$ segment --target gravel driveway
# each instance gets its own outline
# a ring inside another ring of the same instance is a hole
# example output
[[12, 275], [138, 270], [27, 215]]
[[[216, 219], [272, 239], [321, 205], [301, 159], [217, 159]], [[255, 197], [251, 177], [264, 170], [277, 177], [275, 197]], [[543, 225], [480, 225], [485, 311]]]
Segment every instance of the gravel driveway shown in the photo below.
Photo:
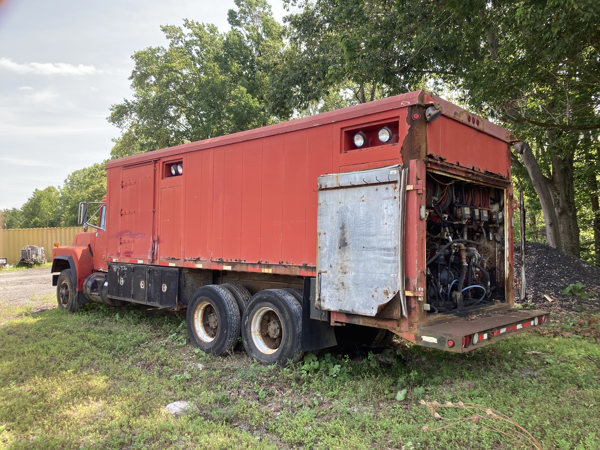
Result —
[[4, 271], [0, 270], [0, 308], [7, 306], [15, 307], [31, 305], [35, 307], [56, 305], [56, 301], [54, 297], [56, 292], [56, 287], [52, 286], [52, 280], [50, 267], [40, 268], [26, 269], [15, 271]]

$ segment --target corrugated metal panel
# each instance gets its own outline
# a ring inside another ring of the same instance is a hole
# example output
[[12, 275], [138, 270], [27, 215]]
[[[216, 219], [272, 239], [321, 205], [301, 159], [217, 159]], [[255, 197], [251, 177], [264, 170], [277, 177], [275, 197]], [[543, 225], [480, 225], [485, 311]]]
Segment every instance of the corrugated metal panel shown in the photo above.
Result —
[[64, 227], [62, 228], [40, 228], [18, 229], [0, 229], [0, 257], [6, 257], [11, 266], [19, 262], [21, 249], [27, 245], [34, 245], [44, 247], [47, 259], [51, 260], [54, 243], [58, 243], [61, 245], [71, 245], [76, 234], [83, 231], [81, 227]]
[[404, 205], [406, 172], [398, 165], [355, 172], [326, 175], [319, 178], [318, 233], [318, 273], [317, 286], [320, 305], [323, 310], [338, 311], [374, 317], [394, 296], [400, 293], [403, 313], [406, 317], [404, 293], [403, 242]]

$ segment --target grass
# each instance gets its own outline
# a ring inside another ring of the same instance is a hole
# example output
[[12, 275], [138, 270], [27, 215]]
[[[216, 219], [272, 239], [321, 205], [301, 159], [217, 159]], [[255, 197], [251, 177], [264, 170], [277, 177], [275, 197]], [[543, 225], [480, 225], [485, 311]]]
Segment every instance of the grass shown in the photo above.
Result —
[[3, 272], [12, 272], [25, 270], [39, 268], [47, 268], [51, 267], [52, 263], [51, 261], [43, 264], [36, 264], [32, 266], [24, 265], [10, 265], [6, 267], [0, 267], [0, 273]]
[[[30, 306], [3, 318], [5, 310], [0, 313], [0, 447], [21, 448], [128, 447], [132, 448], [195, 447], [227, 447], [408, 448], [532, 448], [536, 443], [545, 448], [600, 448], [600, 348], [596, 340], [600, 332], [597, 317], [572, 316], [555, 322], [542, 332], [519, 335], [468, 355], [455, 355], [417, 347], [398, 346], [380, 356], [370, 353], [354, 358], [332, 353], [307, 354], [302, 362], [285, 368], [265, 367], [252, 362], [240, 351], [225, 357], [207, 356], [188, 344], [182, 313], [154, 311], [134, 306], [116, 309], [90, 304], [75, 315], [54, 308], [37, 312]], [[182, 417], [169, 416], [164, 406], [179, 399], [194, 403], [198, 411]]]

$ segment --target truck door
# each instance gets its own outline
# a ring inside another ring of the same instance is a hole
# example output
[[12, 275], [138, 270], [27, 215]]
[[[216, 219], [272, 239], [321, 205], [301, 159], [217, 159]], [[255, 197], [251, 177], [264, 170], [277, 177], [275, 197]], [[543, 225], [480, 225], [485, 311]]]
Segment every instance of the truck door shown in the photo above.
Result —
[[158, 261], [167, 262], [174, 262], [182, 258], [183, 213], [183, 186], [184, 172], [183, 161], [181, 160], [169, 161], [162, 164], [161, 174], [158, 192], [159, 213], [157, 218], [158, 222]]
[[319, 176], [318, 209], [318, 224], [317, 299], [320, 309], [375, 317], [385, 305], [398, 295], [401, 307], [399, 313], [407, 317], [404, 287], [404, 215], [407, 170], [398, 165], [373, 169]]
[[132, 166], [122, 168], [120, 188], [120, 202], [118, 236], [110, 236], [118, 239], [119, 260], [131, 260], [138, 263], [147, 263], [152, 262], [153, 253], [154, 191], [154, 163], [151, 162]]

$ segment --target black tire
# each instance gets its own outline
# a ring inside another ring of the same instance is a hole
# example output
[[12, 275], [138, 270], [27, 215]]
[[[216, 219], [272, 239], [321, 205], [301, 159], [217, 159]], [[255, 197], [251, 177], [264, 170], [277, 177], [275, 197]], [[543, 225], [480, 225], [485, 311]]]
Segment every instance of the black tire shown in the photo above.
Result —
[[60, 272], [57, 282], [57, 300], [59, 308], [65, 310], [72, 312], [76, 312], [79, 308], [80, 304], [74, 283], [71, 269], [66, 269]]
[[250, 300], [242, 320], [242, 337], [245, 350], [249, 357], [265, 365], [274, 364], [284, 365], [290, 360], [295, 362], [300, 360], [303, 353], [301, 347], [302, 317], [302, 310], [300, 304], [292, 294], [282, 289], [276, 290], [271, 289], [258, 292]]
[[303, 295], [301, 290], [300, 289], [292, 288], [284, 288], [283, 290], [287, 292], [292, 294], [297, 301], [298, 301], [300, 305], [302, 305], [303, 299]]
[[387, 330], [350, 324], [344, 326], [334, 327], [337, 342], [339, 347], [344, 350], [350, 350], [354, 351], [362, 347], [372, 348], [375, 347], [388, 347], [392, 342], [394, 334]]
[[193, 295], [187, 308], [186, 321], [189, 336], [192, 344], [208, 353], [219, 355], [232, 351], [235, 345], [240, 332], [240, 313], [234, 297], [228, 290], [221, 286], [213, 285], [200, 287]]
[[227, 283], [220, 286], [227, 288], [234, 297], [238, 306], [240, 313], [240, 317], [242, 317], [247, 305], [251, 295], [247, 288], [237, 283]]

